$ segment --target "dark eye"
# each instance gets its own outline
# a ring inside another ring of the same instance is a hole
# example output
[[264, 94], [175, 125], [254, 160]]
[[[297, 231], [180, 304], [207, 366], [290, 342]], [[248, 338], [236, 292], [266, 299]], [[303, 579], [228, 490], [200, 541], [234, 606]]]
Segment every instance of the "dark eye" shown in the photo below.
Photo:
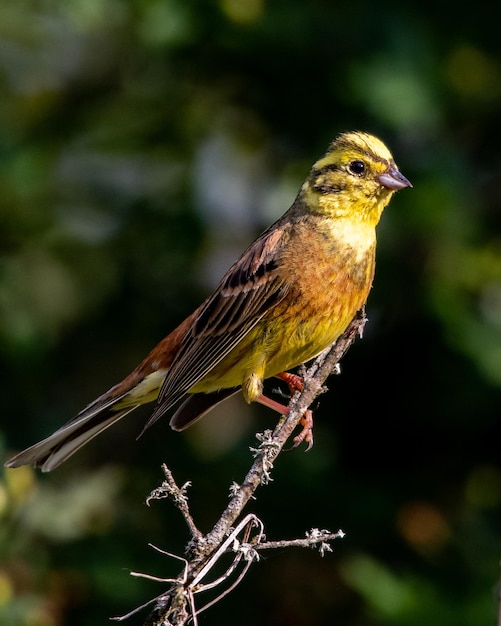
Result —
[[355, 175], [360, 176], [365, 172], [365, 163], [362, 161], [358, 160], [354, 160], [348, 166], [351, 173]]

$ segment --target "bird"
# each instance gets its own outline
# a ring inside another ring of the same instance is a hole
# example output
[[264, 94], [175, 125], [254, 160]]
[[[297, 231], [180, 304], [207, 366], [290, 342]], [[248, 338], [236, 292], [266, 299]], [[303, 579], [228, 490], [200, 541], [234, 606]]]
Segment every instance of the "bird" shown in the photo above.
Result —
[[[348, 131], [340, 134], [331, 142], [325, 154], [314, 163], [290, 208], [252, 243], [226, 272], [212, 294], [190, 315], [165, 337], [127, 377], [95, 400], [50, 436], [17, 454], [4, 464], [11, 468], [29, 464], [46, 472], [56, 468], [89, 441], [140, 405], [156, 401], [153, 412], [142, 432], [178, 405], [170, 420], [173, 430], [183, 430], [233, 394], [240, 392], [247, 403], [258, 402], [286, 415], [288, 408], [263, 394], [263, 380], [274, 377], [282, 378], [292, 389], [301, 387], [301, 378], [289, 371], [317, 356], [342, 334], [356, 314], [365, 304], [372, 286], [375, 269], [376, 227], [394, 192], [413, 186], [397, 167], [390, 151], [380, 139], [366, 132]], [[305, 416], [301, 422], [303, 429], [294, 441], [312, 443], [312, 421]]]

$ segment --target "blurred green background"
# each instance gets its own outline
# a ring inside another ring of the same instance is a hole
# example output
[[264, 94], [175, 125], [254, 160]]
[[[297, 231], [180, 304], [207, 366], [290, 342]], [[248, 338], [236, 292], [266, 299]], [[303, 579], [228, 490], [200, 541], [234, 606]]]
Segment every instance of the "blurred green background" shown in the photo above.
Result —
[[[363, 129], [383, 138], [415, 189], [398, 192], [380, 223], [377, 275], [368, 306], [369, 324], [316, 408], [315, 446], [309, 454], [297, 450], [284, 453], [276, 464], [273, 481], [249, 508], [264, 519], [268, 539], [293, 538], [314, 526], [348, 533], [324, 558], [312, 551], [288, 550], [266, 555], [235, 592], [201, 617], [201, 624], [389, 626], [474, 626], [496, 623], [501, 531], [500, 407], [501, 403], [501, 70], [499, 26], [488, 7], [426, 2], [389, 3], [280, 0], [43, 0], [0, 4], [0, 336], [2, 458], [46, 436], [128, 372], [171, 329], [205, 297], [240, 251], [289, 206], [310, 167], [340, 130]], [[275, 414], [236, 402], [184, 434], [172, 433], [165, 419], [135, 442], [149, 410], [135, 413], [88, 446], [56, 472], [45, 476], [26, 468], [2, 472], [0, 486], [0, 623], [6, 626], [96, 626], [163, 592], [165, 585], [129, 577], [129, 569], [164, 576], [176, 576], [181, 566], [147, 547], [148, 541], [179, 555], [189, 536], [178, 514], [167, 501], [144, 506], [144, 499], [162, 480], [160, 464], [167, 461], [179, 483], [192, 479], [191, 506], [201, 530], [209, 531], [226, 502], [230, 482], [241, 480], [251, 461], [254, 433], [275, 424]], [[147, 611], [126, 623], [141, 625]]]

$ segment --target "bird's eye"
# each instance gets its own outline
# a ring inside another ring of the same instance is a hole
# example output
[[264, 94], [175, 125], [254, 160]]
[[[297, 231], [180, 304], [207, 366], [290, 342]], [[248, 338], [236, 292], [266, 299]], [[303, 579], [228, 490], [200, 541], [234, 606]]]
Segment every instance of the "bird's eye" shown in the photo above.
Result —
[[348, 166], [351, 173], [355, 175], [360, 176], [365, 173], [365, 164], [363, 161], [359, 160], [354, 160]]

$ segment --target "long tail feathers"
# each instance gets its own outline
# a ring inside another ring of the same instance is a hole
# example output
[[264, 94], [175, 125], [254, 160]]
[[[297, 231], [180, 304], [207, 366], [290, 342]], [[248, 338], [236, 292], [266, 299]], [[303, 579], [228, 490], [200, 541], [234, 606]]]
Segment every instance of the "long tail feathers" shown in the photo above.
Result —
[[90, 440], [119, 420], [138, 406], [138, 404], [118, 409], [114, 407], [124, 396], [120, 396], [105, 403], [94, 402], [81, 412], [72, 420], [45, 439], [21, 452], [5, 463], [7, 467], [18, 467], [24, 465], [32, 465], [40, 468], [44, 473], [53, 470], [66, 460]]
[[[138, 394], [137, 402], [132, 401], [131, 392], [138, 387], [131, 385], [123, 393], [117, 392], [117, 386], [111, 389], [85, 408], [73, 419], [64, 425], [47, 438], [37, 443], [14, 456], [4, 464], [8, 467], [13, 468], [25, 465], [32, 465], [39, 468], [44, 472], [48, 472], [56, 468], [92, 439], [143, 403], [145, 398]], [[202, 417], [216, 406], [229, 397], [237, 393], [241, 388], [231, 388], [205, 394], [201, 393], [188, 396], [171, 418], [170, 425], [175, 430], [183, 430]], [[149, 427], [151, 422], [147, 422], [142, 432]], [[124, 406], [124, 399], [128, 404]]]

